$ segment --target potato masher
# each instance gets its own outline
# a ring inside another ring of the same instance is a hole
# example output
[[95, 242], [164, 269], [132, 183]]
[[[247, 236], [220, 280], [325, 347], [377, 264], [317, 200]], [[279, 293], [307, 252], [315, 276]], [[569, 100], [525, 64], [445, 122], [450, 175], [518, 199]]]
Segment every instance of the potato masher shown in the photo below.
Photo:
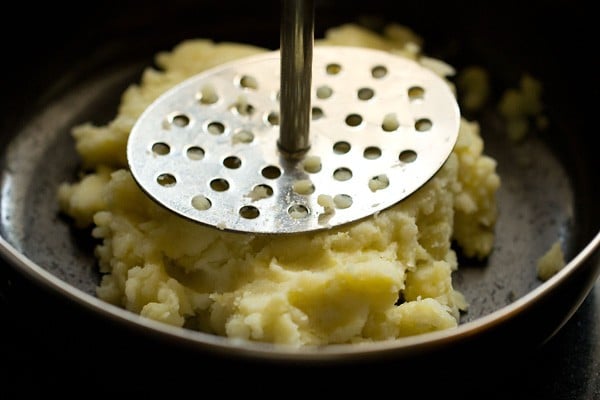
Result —
[[260, 234], [295, 233], [328, 229], [373, 215], [403, 200], [427, 182], [445, 163], [457, 140], [460, 116], [455, 96], [445, 80], [417, 62], [383, 51], [354, 47], [332, 46], [314, 46], [314, 0], [282, 0], [280, 49], [228, 63], [193, 76], [164, 93], [144, 111], [134, 126], [128, 140], [127, 155], [132, 175], [143, 190], [159, 204], [188, 219], [224, 230]]

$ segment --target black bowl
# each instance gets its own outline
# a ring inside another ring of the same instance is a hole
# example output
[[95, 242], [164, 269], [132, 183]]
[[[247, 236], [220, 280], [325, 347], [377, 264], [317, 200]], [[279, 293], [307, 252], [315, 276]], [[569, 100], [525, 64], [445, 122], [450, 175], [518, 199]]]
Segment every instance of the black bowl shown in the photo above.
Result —
[[[543, 345], [566, 323], [587, 296], [600, 274], [600, 223], [598, 178], [599, 161], [592, 143], [596, 103], [587, 100], [598, 89], [597, 65], [590, 56], [593, 51], [591, 13], [583, 4], [564, 1], [542, 2], [423, 2], [407, 4], [381, 1], [357, 2], [316, 1], [316, 36], [321, 37], [327, 28], [349, 22], [367, 23], [374, 28], [388, 21], [407, 25], [425, 38], [425, 54], [443, 59], [459, 69], [477, 63], [493, 73], [493, 97], [496, 101], [504, 89], [516, 86], [524, 71], [543, 82], [545, 111], [550, 122], [548, 130], [533, 132], [521, 143], [508, 142], [493, 108], [468, 116], [480, 120], [487, 153], [498, 160], [498, 172], [504, 182], [499, 193], [498, 235], [493, 253], [483, 264], [464, 259], [454, 281], [472, 305], [458, 329], [365, 346], [339, 345], [316, 349], [289, 350], [262, 344], [237, 345], [226, 339], [168, 327], [138, 317], [95, 298], [94, 289], [100, 280], [92, 253], [93, 243], [61, 217], [54, 198], [59, 182], [74, 179], [79, 163], [69, 132], [71, 127], [85, 121], [107, 122], [115, 115], [121, 91], [139, 78], [143, 68], [153, 63], [153, 55], [191, 37], [250, 43], [276, 49], [279, 42], [279, 2], [196, 2], [179, 0], [168, 4], [129, 1], [89, 4], [83, 9], [54, 2], [30, 8], [27, 4], [16, 5], [15, 15], [26, 16], [17, 32], [3, 25], [4, 48], [1, 132], [2, 191], [0, 195], [0, 251], [10, 267], [104, 325], [107, 331], [125, 329], [132, 336], [152, 340], [143, 350], [166, 347], [200, 359], [233, 360], [246, 368], [257, 362], [270, 366], [298, 364], [303, 366], [378, 363], [393, 365], [398, 374], [427, 368], [442, 371], [451, 360], [460, 359], [468, 363], [507, 359]], [[563, 244], [568, 265], [546, 283], [535, 276], [535, 261], [558, 238]], [[527, 169], [516, 161], [528, 159]]]

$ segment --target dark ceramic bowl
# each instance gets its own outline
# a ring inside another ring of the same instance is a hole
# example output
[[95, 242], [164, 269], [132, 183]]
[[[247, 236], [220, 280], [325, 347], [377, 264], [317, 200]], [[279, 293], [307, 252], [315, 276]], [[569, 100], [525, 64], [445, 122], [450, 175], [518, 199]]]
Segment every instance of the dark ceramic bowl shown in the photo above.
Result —
[[[493, 359], [540, 346], [554, 335], [576, 311], [596, 281], [600, 271], [599, 153], [592, 143], [597, 125], [595, 103], [585, 100], [598, 91], [598, 74], [590, 55], [592, 51], [590, 13], [580, 4], [566, 1], [522, 3], [510, 2], [413, 2], [399, 5], [386, 1], [352, 2], [316, 1], [316, 36], [320, 38], [326, 28], [349, 22], [397, 22], [409, 26], [425, 38], [425, 53], [444, 60], [459, 68], [478, 63], [493, 73], [493, 96], [497, 101], [503, 89], [516, 86], [523, 71], [542, 81], [544, 110], [550, 121], [548, 130], [530, 133], [522, 143], [508, 142], [493, 108], [472, 116], [480, 121], [487, 153], [498, 160], [498, 172], [504, 182], [498, 194], [499, 212], [495, 249], [484, 263], [463, 259], [454, 282], [465, 295], [471, 305], [457, 329], [361, 346], [337, 345], [314, 349], [289, 349], [258, 343], [241, 346], [225, 338], [171, 327], [144, 319], [96, 299], [94, 289], [99, 282], [90, 240], [61, 217], [54, 197], [59, 183], [73, 179], [79, 166], [69, 129], [83, 121], [108, 122], [115, 114], [121, 91], [139, 79], [143, 67], [151, 65], [156, 52], [170, 49], [181, 40], [196, 37], [251, 43], [275, 49], [279, 42], [279, 2], [196, 2], [179, 0], [167, 4], [130, 1], [89, 4], [81, 10], [54, 2], [29, 10], [25, 4], [16, 6], [15, 15], [27, 16], [20, 31], [4, 31], [3, 86], [0, 96], [3, 113], [1, 124], [0, 252], [10, 266], [40, 285], [115, 326], [125, 326], [137, 335], [157, 337], [157, 346], [178, 346], [194, 355], [289, 363], [334, 363], [400, 359], [412, 366], [460, 357]], [[535, 261], [559, 238], [569, 264], [545, 283], [536, 278]], [[518, 160], [528, 160], [526, 169]]]

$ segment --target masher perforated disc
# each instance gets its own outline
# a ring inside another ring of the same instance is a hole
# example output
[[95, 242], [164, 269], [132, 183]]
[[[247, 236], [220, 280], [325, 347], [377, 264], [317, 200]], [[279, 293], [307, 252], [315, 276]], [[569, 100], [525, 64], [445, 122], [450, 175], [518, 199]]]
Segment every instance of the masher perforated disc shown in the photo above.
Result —
[[132, 174], [143, 190], [160, 204], [185, 218], [225, 230], [255, 233], [291, 233], [321, 230], [367, 217], [401, 201], [426, 183], [448, 159], [457, 139], [460, 115], [454, 94], [444, 80], [418, 63], [383, 51], [350, 47], [315, 46], [312, 70], [312, 119], [310, 123], [310, 150], [299, 159], [288, 157], [278, 149], [279, 124], [280, 53], [275, 51], [233, 62], [192, 77], [163, 94], [142, 114], [130, 134], [127, 153]]

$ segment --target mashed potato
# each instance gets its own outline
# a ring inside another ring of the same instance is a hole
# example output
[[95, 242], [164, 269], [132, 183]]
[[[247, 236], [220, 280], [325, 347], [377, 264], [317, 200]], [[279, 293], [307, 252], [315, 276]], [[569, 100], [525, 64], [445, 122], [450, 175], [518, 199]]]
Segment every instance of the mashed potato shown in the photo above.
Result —
[[560, 240], [556, 240], [552, 245], [543, 255], [538, 258], [536, 265], [536, 270], [538, 279], [545, 281], [549, 279], [561, 270], [566, 264]]
[[[78, 228], [91, 227], [98, 244], [95, 251], [103, 277], [96, 293], [101, 299], [158, 321], [239, 339], [287, 344], [298, 346], [385, 340], [456, 327], [461, 312], [467, 309], [465, 298], [453, 288], [452, 274], [457, 268], [457, 257], [451, 245], [455, 241], [468, 257], [485, 258], [492, 250], [497, 209], [495, 195], [500, 184], [495, 161], [483, 154], [484, 145], [476, 122], [461, 121], [459, 137], [453, 152], [441, 170], [424, 186], [403, 202], [366, 220], [321, 232], [287, 236], [257, 236], [227, 232], [193, 223], [170, 213], [145, 196], [127, 170], [126, 149], [127, 137], [137, 118], [152, 101], [173, 85], [201, 71], [227, 61], [265, 50], [244, 44], [224, 43], [217, 44], [209, 40], [189, 40], [155, 57], [160, 70], [147, 68], [139, 85], [133, 85], [124, 92], [117, 117], [106, 126], [80, 125], [72, 131], [86, 174], [80, 181], [62, 184], [59, 191], [60, 206]], [[317, 43], [374, 47], [419, 60], [421, 40], [409, 30], [399, 25], [390, 25], [381, 36], [352, 24], [332, 29]], [[452, 70], [427, 59], [443, 75]]]
[[547, 118], [543, 113], [543, 106], [541, 98], [542, 94], [542, 83], [528, 74], [524, 74], [520, 79], [518, 88], [510, 88], [504, 91], [498, 105], [498, 114], [504, 118], [506, 125], [506, 130], [508, 139], [514, 142], [518, 142], [524, 139], [533, 126], [541, 130], [545, 129], [548, 124]]

